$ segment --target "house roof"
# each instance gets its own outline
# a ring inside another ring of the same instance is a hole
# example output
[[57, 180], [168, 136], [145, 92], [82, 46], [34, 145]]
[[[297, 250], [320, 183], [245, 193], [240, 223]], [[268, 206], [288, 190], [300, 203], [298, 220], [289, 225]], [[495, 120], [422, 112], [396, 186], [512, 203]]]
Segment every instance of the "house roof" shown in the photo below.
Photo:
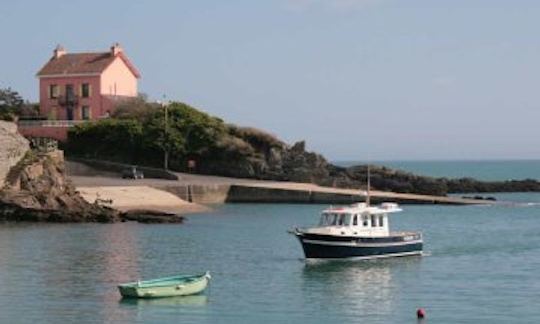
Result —
[[57, 58], [53, 56], [40, 70], [37, 74], [38, 77], [53, 75], [89, 74], [100, 74], [118, 57], [122, 59], [126, 65], [136, 78], [140, 78], [140, 74], [133, 64], [129, 60], [126, 55], [122, 52], [117, 53], [116, 56], [109, 52], [99, 52], [95, 53], [70, 53], [64, 54]]

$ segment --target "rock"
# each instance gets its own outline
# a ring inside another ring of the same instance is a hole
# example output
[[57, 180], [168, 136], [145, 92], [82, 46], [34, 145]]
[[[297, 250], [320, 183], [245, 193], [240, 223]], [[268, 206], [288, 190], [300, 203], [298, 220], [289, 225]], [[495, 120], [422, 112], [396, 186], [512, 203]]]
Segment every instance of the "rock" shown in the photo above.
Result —
[[294, 143], [290, 149], [289, 150], [290, 152], [295, 153], [301, 153], [305, 152], [305, 141], [299, 141], [295, 143]]
[[45, 154], [37, 154], [32, 151], [28, 151], [24, 159], [11, 169], [6, 178], [5, 188], [0, 192], [0, 220], [9, 221], [36, 221], [59, 222], [113, 222], [120, 221], [119, 212], [113, 209], [86, 202], [79, 194], [65, 176], [63, 160], [61, 152], [56, 151]]
[[86, 202], [66, 177], [65, 170], [63, 152], [58, 150], [43, 153], [31, 150], [28, 141], [18, 133], [15, 124], [0, 121], [0, 185], [0, 220], [7, 221], [71, 222], [113, 222], [120, 221], [119, 212], [110, 208]]
[[0, 121], [0, 184], [3, 184], [10, 169], [18, 163], [29, 149], [29, 142], [17, 132], [17, 125], [14, 123]]
[[131, 210], [121, 215], [121, 221], [136, 221], [142, 223], [183, 223], [185, 219], [184, 217], [176, 214], [156, 211], [150, 210]]
[[282, 150], [275, 147], [274, 147], [269, 150], [269, 153], [267, 159], [269, 166], [276, 169], [281, 168], [282, 160]]

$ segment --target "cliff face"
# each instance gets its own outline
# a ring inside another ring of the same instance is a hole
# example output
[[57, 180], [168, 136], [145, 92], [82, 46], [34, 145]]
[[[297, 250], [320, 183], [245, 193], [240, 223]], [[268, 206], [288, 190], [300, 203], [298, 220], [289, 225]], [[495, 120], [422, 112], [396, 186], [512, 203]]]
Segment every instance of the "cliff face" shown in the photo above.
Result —
[[12, 167], [18, 163], [29, 149], [29, 144], [27, 140], [18, 133], [16, 124], [4, 121], [0, 121], [0, 184], [3, 184], [6, 177], [11, 167]]

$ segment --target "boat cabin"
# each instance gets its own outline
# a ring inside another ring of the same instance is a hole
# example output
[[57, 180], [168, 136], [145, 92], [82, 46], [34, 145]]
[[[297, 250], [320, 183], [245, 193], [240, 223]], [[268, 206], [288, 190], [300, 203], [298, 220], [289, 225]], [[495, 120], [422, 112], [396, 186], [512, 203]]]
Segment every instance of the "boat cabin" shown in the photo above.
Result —
[[323, 211], [318, 226], [309, 231], [322, 234], [352, 236], [366, 236], [371, 237], [388, 236], [390, 232], [389, 229], [388, 214], [391, 213], [401, 211], [397, 204], [393, 203], [384, 203], [379, 206], [369, 206], [363, 202], [346, 207], [332, 207]]

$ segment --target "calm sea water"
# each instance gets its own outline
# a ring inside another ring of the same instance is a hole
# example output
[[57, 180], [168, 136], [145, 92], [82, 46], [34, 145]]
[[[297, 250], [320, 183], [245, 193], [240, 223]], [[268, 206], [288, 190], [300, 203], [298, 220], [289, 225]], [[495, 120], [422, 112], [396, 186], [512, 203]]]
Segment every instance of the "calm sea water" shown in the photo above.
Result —
[[[540, 160], [488, 160], [484, 161], [379, 161], [369, 162], [376, 164], [407, 171], [427, 176], [457, 178], [467, 177], [471, 177], [483, 180], [508, 180], [513, 179], [518, 180], [530, 178], [540, 180]], [[344, 166], [363, 164], [367, 162], [342, 161], [334, 163]]]
[[[147, 225], [128, 223], [110, 225], [92, 224], [0, 224], [0, 323], [264, 323], [416, 323], [415, 309], [425, 307], [430, 323], [539, 323], [540, 281], [537, 276], [540, 265], [540, 206], [532, 204], [508, 207], [405, 206], [405, 211], [394, 216], [391, 222], [393, 229], [423, 230], [428, 256], [361, 262], [332, 262], [307, 264], [303, 261], [300, 244], [286, 230], [298, 225], [308, 225], [316, 222], [316, 215], [324, 205], [273, 205], [231, 204], [217, 207], [213, 213], [193, 216], [184, 225]], [[155, 300], [122, 301], [115, 286], [121, 282], [181, 273], [193, 273], [210, 270], [214, 277], [205, 295]], [[540, 202], [540, 194], [508, 194], [498, 197], [528, 202]]]
[[[360, 323], [416, 323], [415, 309], [425, 307], [430, 323], [536, 323], [540, 320], [538, 271], [540, 266], [540, 193], [494, 194], [500, 200], [522, 202], [518, 205], [486, 207], [476, 206], [405, 206], [405, 211], [391, 218], [392, 229], [420, 230], [424, 233], [427, 256], [360, 262], [304, 263], [300, 245], [286, 230], [293, 227], [314, 224], [322, 205], [266, 205], [234, 204], [218, 206], [211, 213], [191, 216], [183, 225], [147, 225], [128, 223], [110, 225], [94, 224], [0, 224], [0, 323], [164, 323], [168, 322], [227, 323]], [[181, 273], [195, 273], [211, 270], [213, 279], [207, 292], [198, 296], [142, 301], [123, 301], [116, 290], [117, 283]], [[492, 161], [483, 166], [477, 162], [386, 162], [382, 164], [436, 176], [471, 176], [491, 180], [527, 178], [540, 178], [539, 163], [534, 161]]]

